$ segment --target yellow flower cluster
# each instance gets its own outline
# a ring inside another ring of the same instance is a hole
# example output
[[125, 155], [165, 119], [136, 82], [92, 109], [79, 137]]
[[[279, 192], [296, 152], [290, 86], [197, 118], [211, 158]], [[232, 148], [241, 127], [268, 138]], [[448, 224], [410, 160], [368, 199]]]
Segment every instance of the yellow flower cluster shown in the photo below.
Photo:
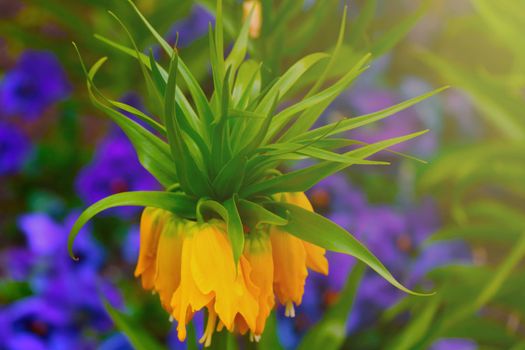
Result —
[[[295, 314], [294, 305], [301, 305], [308, 269], [325, 274], [329, 273], [324, 249], [304, 241], [271, 225], [268, 230], [246, 233], [244, 250], [236, 267], [224, 222], [217, 220], [200, 223], [180, 218], [165, 210], [147, 207], [142, 214], [140, 250], [135, 275], [141, 277], [143, 288], [157, 292], [163, 307], [178, 323], [178, 337], [182, 342], [186, 337], [186, 326], [196, 312], [204, 308], [208, 309], [208, 320], [204, 334], [200, 340], [206, 346], [210, 345], [213, 333], [223, 328], [243, 334], [249, 332], [252, 340], [258, 341], [264, 329], [266, 320], [275, 304], [275, 295], [281, 304], [285, 305], [286, 315], [292, 318]], [[282, 193], [282, 200], [312, 210], [311, 204], [303, 193]]]

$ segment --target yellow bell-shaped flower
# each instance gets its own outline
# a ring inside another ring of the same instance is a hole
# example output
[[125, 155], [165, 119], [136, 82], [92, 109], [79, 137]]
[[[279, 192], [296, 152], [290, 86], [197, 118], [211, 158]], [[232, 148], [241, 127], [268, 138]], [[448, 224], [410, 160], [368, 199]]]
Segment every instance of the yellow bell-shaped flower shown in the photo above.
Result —
[[[266, 321], [275, 304], [275, 295], [286, 308], [286, 316], [294, 317], [294, 305], [301, 304], [308, 268], [321, 273], [328, 273], [328, 263], [324, 256], [324, 249], [303, 241], [277, 227], [269, 226], [266, 231], [260, 229], [252, 233], [247, 233], [243, 252], [236, 267], [224, 222], [215, 219], [202, 223], [181, 218], [161, 209], [145, 208], [141, 221], [141, 245], [135, 275], [141, 277], [143, 287], [158, 293], [162, 307], [177, 321], [178, 338], [182, 341], [186, 339], [186, 326], [195, 313], [206, 308], [208, 312], [207, 326], [200, 342], [210, 346], [214, 330], [225, 328], [229, 331], [244, 334], [249, 331], [252, 340], [258, 340], [264, 330]], [[302, 194], [282, 194], [282, 200], [312, 210], [307, 198]]]

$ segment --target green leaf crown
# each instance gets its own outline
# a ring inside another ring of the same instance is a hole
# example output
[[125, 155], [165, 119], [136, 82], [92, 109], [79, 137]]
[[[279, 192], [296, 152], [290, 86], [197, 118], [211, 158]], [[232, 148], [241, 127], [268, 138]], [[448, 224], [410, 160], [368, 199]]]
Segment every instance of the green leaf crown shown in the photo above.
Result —
[[[287, 192], [304, 192], [323, 179], [354, 164], [372, 165], [389, 164], [385, 162], [368, 160], [371, 155], [423, 134], [426, 130], [369, 144], [341, 137], [344, 132], [382, 120], [437, 93], [439, 89], [371, 114], [341, 120], [324, 126], [312, 128], [317, 120], [340, 93], [348, 88], [357, 77], [367, 69], [372, 55], [366, 54], [335, 82], [323, 88], [343, 41], [346, 16], [345, 10], [338, 39], [332, 54], [312, 53], [299, 60], [274, 81], [263, 84], [261, 77], [262, 63], [246, 57], [250, 47], [249, 18], [244, 24], [229, 54], [225, 58], [221, 0], [218, 1], [215, 30], [210, 27], [209, 38], [213, 93], [208, 97], [175, 48], [171, 47], [129, 0], [141, 20], [169, 57], [169, 65], [166, 69], [156, 61], [151, 51], [147, 55], [141, 52], [127, 29], [117, 16], [109, 12], [121, 25], [133, 45], [129, 47], [97, 34], [98, 39], [112, 47], [137, 59], [145, 80], [149, 99], [155, 107], [154, 118], [126, 104], [107, 98], [94, 83], [95, 76], [107, 58], [102, 58], [88, 70], [80, 59], [87, 78], [87, 86], [91, 102], [120, 127], [132, 142], [142, 166], [156, 178], [166, 191], [119, 193], [99, 201], [84, 211], [71, 231], [69, 245], [71, 257], [74, 239], [83, 225], [100, 211], [117, 206], [150, 206], [168, 210], [183, 218], [203, 220], [216, 216], [226, 222], [235, 260], [243, 251], [245, 229], [257, 230], [269, 225], [280, 225], [288, 232], [327, 249], [353, 255], [364, 262], [397, 287], [411, 293], [398, 282], [372, 253], [351, 235], [325, 218], [290, 204], [281, 203], [277, 194]], [[299, 101], [289, 99], [297, 91], [303, 78], [315, 65], [324, 68], [320, 78]], [[315, 164], [285, 173], [279, 171], [284, 162], [305, 159], [316, 160]], [[149, 127], [144, 127], [124, 114], [122, 110], [130, 113]], [[342, 152], [347, 146], [353, 146], [353, 150]]]

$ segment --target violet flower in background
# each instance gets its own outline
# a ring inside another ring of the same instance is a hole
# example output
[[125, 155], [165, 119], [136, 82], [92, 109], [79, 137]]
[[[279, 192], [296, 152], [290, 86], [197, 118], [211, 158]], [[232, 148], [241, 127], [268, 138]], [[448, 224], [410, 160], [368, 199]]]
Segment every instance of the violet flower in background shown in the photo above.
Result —
[[[141, 165], [138, 160], [136, 153], [129, 140], [121, 132], [111, 132], [98, 146], [92, 162], [83, 168], [77, 177], [75, 185], [77, 193], [86, 204], [91, 204], [101, 199], [113, 194], [129, 191], [152, 190], [157, 189], [158, 185], [156, 181]], [[141, 209], [136, 207], [126, 207], [117, 209], [112, 212], [127, 216], [136, 214]]]
[[439, 340], [433, 344], [430, 348], [430, 350], [474, 350], [478, 349], [477, 344], [471, 340], [467, 339], [453, 338], [449, 338], [447, 339], [443, 339]]
[[[343, 175], [335, 175], [324, 180], [311, 190], [308, 195], [315, 209], [352, 233], [372, 251], [398, 279], [411, 286], [420, 283], [426, 272], [441, 265], [464, 261], [469, 258], [466, 246], [459, 243], [448, 243], [441, 246], [437, 245], [422, 249], [421, 244], [427, 238], [439, 227], [438, 212], [429, 200], [401, 211], [391, 206], [369, 203], [363, 193], [352, 185]], [[297, 346], [303, 334], [319, 320], [328, 307], [334, 303], [344, 285], [355, 262], [354, 258], [339, 253], [327, 252], [330, 269], [329, 276], [322, 276], [312, 272], [306, 284], [302, 305], [296, 309], [296, 319], [285, 319], [279, 311], [279, 336], [285, 348], [292, 349]], [[353, 308], [348, 320], [347, 329], [348, 333], [354, 333], [374, 323], [380, 312], [396, 303], [404, 294], [372, 271], [367, 271], [358, 290]]]
[[[117, 290], [107, 281], [102, 278], [100, 270], [105, 260], [106, 252], [88, 233], [89, 228], [82, 231], [75, 243], [74, 250], [80, 259], [77, 263], [68, 257], [67, 250], [67, 240], [69, 232], [79, 214], [71, 213], [62, 221], [58, 221], [44, 213], [29, 213], [21, 216], [18, 221], [18, 225], [26, 240], [26, 247], [17, 247], [15, 255], [13, 248], [3, 254], [9, 266], [6, 272], [10, 274], [22, 268], [15, 265], [22, 264], [25, 271], [23, 278], [28, 284], [33, 295], [21, 299], [0, 311], [0, 348], [9, 350], [28, 349], [96, 349], [98, 341], [97, 334], [111, 330], [113, 326], [103, 306], [102, 297], [114, 305], [121, 306], [122, 300]], [[25, 256], [31, 259], [19, 259]]]
[[183, 19], [175, 23], [169, 31], [166, 37], [168, 43], [173, 46], [177, 39], [177, 32], [178, 34], [178, 47], [183, 48], [188, 46], [196, 40], [208, 34], [209, 23], [214, 24], [214, 16], [205, 8], [199, 5], [194, 5], [191, 10], [190, 14]]
[[0, 105], [2, 109], [2, 113], [8, 116], [16, 115], [29, 120], [34, 119], [40, 116], [50, 107], [54, 104], [64, 99], [69, 95], [71, 88], [63, 69], [55, 55], [46, 51], [42, 51], [26, 50], [19, 58], [14, 68], [6, 73], [0, 83]]
[[28, 253], [37, 259], [40, 264], [55, 266], [60, 270], [66, 270], [70, 269], [81, 270], [96, 270], [101, 267], [105, 259], [105, 253], [103, 247], [93, 239], [89, 232], [89, 225], [81, 231], [75, 243], [75, 252], [81, 259], [77, 262], [73, 261], [69, 256], [67, 250], [67, 237], [78, 215], [74, 213], [68, 215], [63, 222], [58, 222], [45, 213], [30, 213], [19, 216], [18, 223], [19, 228], [25, 236], [27, 245]]
[[122, 333], [121, 332], [117, 332], [105, 340], [99, 345], [97, 349], [100, 350], [134, 350], [126, 336]]
[[70, 319], [67, 311], [58, 307], [39, 297], [31, 297], [19, 300], [0, 311], [0, 336], [0, 348], [10, 350], [18, 350], [29, 349], [34, 350], [57, 349], [87, 349], [79, 346], [79, 337], [75, 334], [74, 330], [69, 328]]
[[81, 231], [75, 242], [73, 249], [79, 260], [74, 262], [69, 256], [67, 250], [67, 241], [69, 233], [78, 215], [75, 213], [69, 214], [63, 222], [59, 222], [43, 213], [30, 213], [20, 217], [18, 223], [20, 229], [26, 238], [27, 250], [27, 255], [32, 256], [33, 262], [28, 277], [29, 282], [33, 291], [42, 296], [60, 303], [64, 307], [68, 307], [73, 311], [82, 310], [92, 315], [93, 320], [100, 320], [101, 329], [110, 325], [99, 297], [93, 298], [93, 295], [105, 295], [108, 300], [115, 304], [121, 304], [120, 296], [114, 288], [100, 277], [100, 270], [105, 261], [106, 253], [104, 249], [89, 233], [89, 227]]
[[6, 123], [0, 122], [0, 176], [18, 173], [28, 157], [32, 147], [29, 139], [19, 130], [17, 128]]

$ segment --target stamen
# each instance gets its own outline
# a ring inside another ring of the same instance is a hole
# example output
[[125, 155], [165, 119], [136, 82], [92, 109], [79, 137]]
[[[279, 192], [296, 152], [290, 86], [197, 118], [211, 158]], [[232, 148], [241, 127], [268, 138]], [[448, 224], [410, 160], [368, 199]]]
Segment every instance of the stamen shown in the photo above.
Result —
[[170, 314], [169, 321], [171, 324], [174, 320], [173, 316], [171, 315]]
[[290, 318], [294, 318], [295, 316], [295, 309], [293, 303], [294, 302], [288, 301], [285, 306], [285, 316]]
[[249, 338], [250, 342], [254, 342], [254, 340], [257, 344], [260, 341], [261, 337], [261, 335], [257, 335], [252, 332], [250, 332]]
[[221, 332], [224, 328], [224, 325], [222, 321], [220, 320], [219, 319], [216, 330], [217, 332]]
[[203, 335], [199, 340], [199, 344], [204, 344], [204, 347], [209, 347], [211, 344], [213, 334], [215, 330], [215, 326], [217, 321], [217, 315], [215, 311], [211, 308], [209, 308], [207, 325]]

